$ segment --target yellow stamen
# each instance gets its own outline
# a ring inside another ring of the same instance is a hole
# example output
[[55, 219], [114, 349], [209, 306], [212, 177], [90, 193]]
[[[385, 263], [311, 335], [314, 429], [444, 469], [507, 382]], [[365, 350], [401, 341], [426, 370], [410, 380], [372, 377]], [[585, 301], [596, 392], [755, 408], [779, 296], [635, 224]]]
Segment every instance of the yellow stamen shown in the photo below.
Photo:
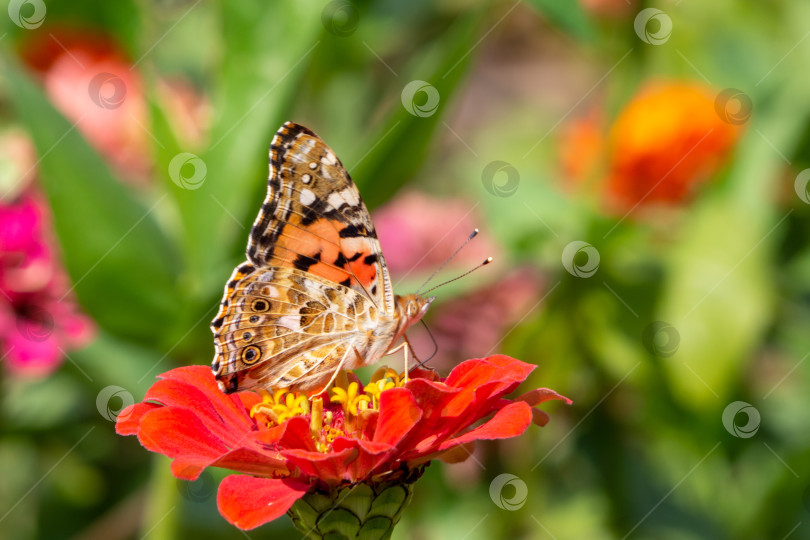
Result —
[[369, 384], [364, 388], [364, 392], [373, 397], [372, 408], [379, 408], [380, 402], [380, 396], [383, 391], [393, 388], [403, 387], [407, 380], [406, 373], [398, 374], [393, 369], [383, 366], [376, 371], [372, 376]]
[[359, 403], [363, 402], [367, 403], [371, 401], [371, 397], [359, 392], [359, 386], [357, 382], [351, 382], [345, 390], [339, 387], [332, 388], [333, 395], [330, 400], [332, 402], [340, 403], [343, 407], [345, 413], [357, 416]]
[[264, 414], [273, 422], [279, 425], [290, 418], [301, 415], [307, 414], [309, 411], [308, 397], [304, 394], [293, 393], [285, 388], [275, 390], [272, 395], [266, 390], [259, 390], [259, 393], [262, 397], [262, 401], [252, 407], [250, 414], [252, 418], [258, 413]]
[[312, 436], [316, 437], [323, 427], [323, 400], [320, 396], [313, 399], [311, 411], [311, 423], [310, 427]]
[[342, 430], [336, 429], [330, 426], [326, 426], [323, 430], [319, 439], [316, 438], [316, 447], [320, 452], [325, 453], [329, 452], [335, 439], [341, 436], [345, 436], [345, 434]]

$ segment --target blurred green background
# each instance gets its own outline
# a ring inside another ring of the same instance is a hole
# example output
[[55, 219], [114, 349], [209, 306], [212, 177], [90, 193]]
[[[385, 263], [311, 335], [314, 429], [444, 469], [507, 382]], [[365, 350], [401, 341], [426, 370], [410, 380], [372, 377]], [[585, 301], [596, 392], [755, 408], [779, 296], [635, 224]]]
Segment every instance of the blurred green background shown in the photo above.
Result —
[[[30, 316], [29, 294], [4, 293], [0, 418], [0, 538], [299, 538], [287, 517], [245, 534], [229, 526], [216, 510], [215, 489], [224, 472], [210, 471], [192, 485], [173, 479], [166, 460], [115, 434], [112, 419], [123, 404], [141, 399], [156, 375], [178, 365], [209, 364], [214, 350], [208, 326], [231, 268], [242, 260], [248, 231], [264, 195], [269, 140], [285, 119], [308, 125], [330, 145], [348, 168], [378, 222], [398, 293], [411, 292], [440, 262], [477, 225], [482, 241], [442, 275], [452, 276], [476, 263], [481, 249], [494, 251], [497, 263], [440, 290], [428, 318], [442, 347], [434, 365], [445, 374], [456, 361], [499, 351], [538, 365], [530, 381], [573, 398], [574, 406], [550, 405], [551, 423], [516, 440], [479, 445], [473, 458], [461, 465], [433, 464], [420, 484], [394, 538], [441, 539], [810, 539], [810, 361], [810, 268], [808, 195], [810, 62], [810, 5], [800, 0], [642, 3], [602, 0], [287, 2], [184, 0], [56, 1], [12, 0], [0, 20], [0, 104], [3, 211], [31, 193], [41, 201], [48, 240], [68, 279], [45, 305], [44, 332], [28, 341], [53, 343], [63, 314], [47, 307], [75, 297], [75, 311], [95, 321], [93, 337], [58, 346], [59, 358], [37, 371], [10, 362], [26, 345], [12, 336]], [[694, 110], [684, 106], [675, 90], [647, 103], [636, 99], [651, 84], [699, 86], [710, 100]], [[507, 472], [528, 486], [526, 501], [514, 501], [514, 492], [490, 493], [491, 480]], [[8, 245], [0, 245], [4, 273], [19, 269]], [[32, 157], [18, 150], [20, 139], [31, 144]], [[3, 217], [4, 238], [17, 221]]]

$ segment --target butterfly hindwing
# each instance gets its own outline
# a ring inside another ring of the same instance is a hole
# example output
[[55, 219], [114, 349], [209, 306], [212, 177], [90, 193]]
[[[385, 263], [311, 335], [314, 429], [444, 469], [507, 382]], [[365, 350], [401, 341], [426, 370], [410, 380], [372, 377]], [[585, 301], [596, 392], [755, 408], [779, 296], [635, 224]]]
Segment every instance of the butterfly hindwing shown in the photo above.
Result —
[[374, 315], [376, 308], [362, 295], [346, 287], [337, 286], [324, 279], [296, 269], [277, 267], [257, 270], [244, 276], [232, 290], [228, 300], [228, 309], [215, 333], [216, 357], [225, 360], [214, 366], [218, 378], [242, 390], [257, 387], [307, 387], [309, 383], [324, 382], [341, 362], [349, 368], [357, 365], [356, 351], [366, 351], [367, 344], [359, 325], [360, 321]]

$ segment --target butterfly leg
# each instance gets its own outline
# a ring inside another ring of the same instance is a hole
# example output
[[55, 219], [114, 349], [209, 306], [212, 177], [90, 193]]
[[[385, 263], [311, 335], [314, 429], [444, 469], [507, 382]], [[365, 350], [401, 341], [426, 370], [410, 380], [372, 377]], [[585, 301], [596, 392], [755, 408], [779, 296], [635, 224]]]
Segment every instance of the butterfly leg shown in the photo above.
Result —
[[407, 336], [403, 336], [404, 340], [407, 345], [406, 350], [405, 377], [405, 381], [407, 382], [410, 369], [409, 366], [407, 350], [411, 352], [410, 353], [416, 363], [415, 367], [419, 367], [422, 363], [416, 354], [415, 351], [407, 338]]
[[412, 356], [418, 361], [413, 348], [407, 338], [407, 336], [403, 336], [403, 342], [396, 347], [386, 352], [386, 356], [392, 354], [402, 349], [404, 350], [404, 381], [407, 382], [409, 373], [409, 351]]

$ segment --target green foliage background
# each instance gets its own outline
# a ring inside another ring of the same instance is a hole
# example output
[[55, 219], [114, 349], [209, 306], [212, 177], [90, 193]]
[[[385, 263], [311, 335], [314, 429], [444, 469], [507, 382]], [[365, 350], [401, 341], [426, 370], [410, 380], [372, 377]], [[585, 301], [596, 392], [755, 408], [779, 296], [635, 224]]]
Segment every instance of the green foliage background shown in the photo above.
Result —
[[[289, 119], [311, 126], [342, 156], [370, 207], [378, 207], [406, 186], [441, 195], [460, 195], [479, 203], [478, 210], [510, 261], [537, 265], [558, 287], [503, 340], [501, 351], [539, 365], [531, 383], [551, 387], [574, 399], [573, 407], [551, 406], [552, 423], [513, 442], [485, 445], [477, 460], [457, 473], [435, 463], [421, 482], [395, 538], [777, 539], [810, 537], [810, 363], [803, 362], [810, 349], [810, 208], [792, 191], [796, 173], [809, 166], [810, 40], [805, 42], [810, 6], [800, 0], [650, 3], [670, 14], [675, 30], [666, 45], [651, 46], [638, 39], [631, 24], [640, 4], [623, 20], [594, 19], [573, 1], [354, 1], [359, 25], [349, 37], [331, 34], [321, 20], [326, 1], [48, 1], [48, 20], [99, 26], [120, 40], [146, 78], [157, 167], [152, 188], [138, 193], [117, 180], [105, 162], [48, 100], [16, 57], [28, 33], [0, 16], [2, 120], [27, 128], [40, 154], [39, 178], [52, 207], [64, 261], [82, 306], [99, 323], [99, 337], [45, 381], [3, 378], [0, 418], [0, 538], [243, 538], [218, 515], [213, 490], [222, 474], [215, 471], [195, 485], [180, 484], [169, 474], [167, 460], [147, 453], [131, 438], [118, 437], [96, 408], [96, 395], [108, 385], [120, 385], [139, 400], [156, 375], [177, 365], [209, 363], [213, 351], [208, 325], [231, 267], [241, 260], [247, 230], [265, 190], [267, 145], [276, 128]], [[598, 88], [615, 111], [643, 81], [659, 76], [711, 81], [716, 88], [741, 88], [755, 107], [732, 162], [696, 201], [678, 215], [674, 226], [604, 216], [594, 200], [566, 195], [559, 186], [554, 135], [529, 150], [578, 104], [578, 99], [610, 69]], [[515, 96], [521, 73], [498, 81], [498, 109], [485, 110], [458, 135], [477, 152], [472, 155], [450, 131], [471, 92], [481, 85], [488, 50], [509, 41], [515, 20], [530, 21], [546, 49], [511, 42], [515, 54], [543, 54], [548, 64], [541, 77], [570, 97], [541, 106]], [[183, 148], [153, 90], [158, 75], [176, 73], [193, 80], [212, 101], [213, 122], [203, 149]], [[559, 262], [565, 244], [584, 239], [599, 249], [602, 265], [590, 280], [572, 277]], [[174, 185], [166, 172], [172, 157], [185, 150], [199, 154], [208, 168], [204, 187], [190, 192]], [[481, 169], [492, 160], [506, 160], [520, 171], [518, 197], [494, 198], [481, 185]], [[401, 89], [411, 80], [429, 81], [442, 96], [437, 114], [422, 118], [407, 113], [400, 101]], [[761, 415], [761, 427], [753, 438], [735, 438], [722, 426], [721, 413], [733, 401], [751, 402]], [[528, 484], [528, 500], [518, 511], [501, 510], [490, 498], [489, 482], [501, 473], [512, 473]], [[674, 325], [681, 341], [674, 356], [659, 359], [644, 345], [644, 331], [656, 320]], [[286, 518], [249, 533], [248, 538], [299, 538]], [[566, 65], [584, 65], [588, 84], [571, 82]]]

